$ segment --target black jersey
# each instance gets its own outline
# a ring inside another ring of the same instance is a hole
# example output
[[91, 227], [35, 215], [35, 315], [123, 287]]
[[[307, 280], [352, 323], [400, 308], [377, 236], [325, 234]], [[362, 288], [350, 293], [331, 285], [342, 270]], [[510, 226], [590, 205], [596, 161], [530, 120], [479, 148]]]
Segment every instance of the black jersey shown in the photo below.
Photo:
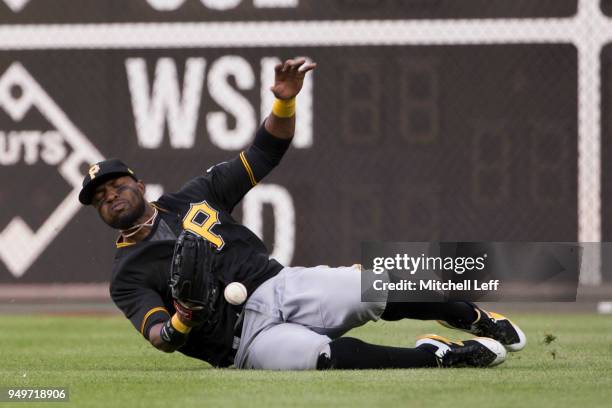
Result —
[[[206, 173], [191, 180], [175, 193], [165, 194], [154, 203], [159, 212], [149, 235], [142, 241], [135, 244], [124, 244], [118, 241], [110, 290], [112, 299], [136, 328], [147, 339], [151, 325], [165, 321], [175, 312], [169, 287], [170, 267], [175, 241], [182, 230], [186, 229], [198, 234], [214, 244], [213, 269], [224, 285], [234, 281], [244, 283], [250, 295], [262, 283], [279, 272], [283, 266], [269, 256], [265, 245], [255, 234], [232, 218], [231, 213], [234, 207], [250, 189], [277, 165], [291, 141], [277, 138], [269, 134], [263, 126], [257, 132], [253, 145], [232, 160], [212, 167]], [[218, 302], [216, 324], [194, 328], [190, 333], [186, 344], [177, 350], [187, 355], [204, 360], [215, 366], [227, 366], [232, 364], [233, 354], [234, 326], [243, 306], [232, 306], [221, 296]]]

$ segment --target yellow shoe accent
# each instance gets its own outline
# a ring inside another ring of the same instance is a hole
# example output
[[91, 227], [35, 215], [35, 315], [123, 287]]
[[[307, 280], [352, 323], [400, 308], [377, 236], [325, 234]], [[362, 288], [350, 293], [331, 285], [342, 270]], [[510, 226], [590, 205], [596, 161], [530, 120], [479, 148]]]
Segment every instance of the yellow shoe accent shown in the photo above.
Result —
[[506, 317], [500, 314], [493, 312], [484, 311], [489, 315], [489, 316], [496, 320], [508, 320]]
[[423, 335], [418, 337], [417, 340], [426, 339], [431, 339], [439, 341], [444, 343], [450, 346], [451, 345], [455, 344], [456, 345], [463, 346], [464, 344], [463, 342], [459, 341], [454, 341], [444, 337], [434, 334], [426, 334], [428, 335]]
[[[483, 310], [488, 316], [497, 321], [503, 320], [507, 320], [509, 322], [514, 326], [517, 327], [512, 321], [503, 315], [500, 314], [495, 312], [485, 311]], [[477, 319], [475, 323], [479, 320], [480, 319]]]

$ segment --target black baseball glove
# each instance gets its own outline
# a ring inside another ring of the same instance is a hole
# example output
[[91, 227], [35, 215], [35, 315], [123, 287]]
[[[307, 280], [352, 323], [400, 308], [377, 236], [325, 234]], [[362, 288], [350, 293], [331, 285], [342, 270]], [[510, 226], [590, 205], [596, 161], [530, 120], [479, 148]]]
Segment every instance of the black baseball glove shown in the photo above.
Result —
[[220, 291], [220, 286], [213, 272], [212, 264], [214, 249], [213, 245], [198, 235], [185, 230], [179, 235], [175, 245], [171, 268], [170, 285], [175, 307], [181, 318], [185, 322], [190, 321], [194, 327], [214, 321], [215, 307]]

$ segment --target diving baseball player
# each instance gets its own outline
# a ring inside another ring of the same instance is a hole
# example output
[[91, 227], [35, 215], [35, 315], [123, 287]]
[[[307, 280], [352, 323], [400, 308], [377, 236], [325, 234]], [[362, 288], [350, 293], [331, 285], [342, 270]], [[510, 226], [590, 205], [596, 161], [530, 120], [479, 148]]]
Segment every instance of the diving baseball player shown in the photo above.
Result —
[[[145, 186], [130, 168], [115, 158], [92, 165], [85, 177], [79, 199], [82, 204], [94, 207], [107, 226], [120, 230], [110, 289], [112, 299], [139, 332], [157, 349], [167, 352], [177, 351], [219, 367], [286, 370], [490, 366], [503, 362], [507, 351], [520, 351], [526, 344], [524, 333], [504, 316], [484, 311], [474, 304], [464, 302], [428, 303], [361, 302], [361, 276], [359, 267], [285, 267], [269, 256], [264, 244], [256, 235], [232, 218], [232, 210], [247, 192], [277, 166], [291, 143], [295, 126], [295, 99], [302, 87], [305, 75], [317, 65], [300, 60], [288, 60], [275, 67], [275, 83], [271, 90], [276, 98], [271, 113], [257, 132], [251, 146], [231, 160], [217, 165], [189, 181], [177, 192], [163, 195], [154, 203], [144, 200]], [[479, 336], [462, 342], [454, 342], [436, 335], [421, 336], [414, 349], [369, 344], [355, 338], [342, 336], [351, 329], [377, 319], [392, 321], [405, 318], [439, 320], [445, 325]]]

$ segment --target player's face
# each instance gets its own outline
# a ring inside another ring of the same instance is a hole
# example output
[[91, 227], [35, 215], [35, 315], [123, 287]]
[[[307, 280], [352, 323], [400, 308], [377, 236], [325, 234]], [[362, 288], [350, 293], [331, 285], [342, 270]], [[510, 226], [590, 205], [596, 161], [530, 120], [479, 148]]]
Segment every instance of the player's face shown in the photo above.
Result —
[[92, 205], [97, 209], [100, 216], [105, 223], [115, 229], [126, 229], [136, 224], [138, 220], [142, 217], [145, 211], [144, 186], [142, 182], [138, 182], [128, 176], [123, 176], [108, 181], [97, 187], [92, 200]]

